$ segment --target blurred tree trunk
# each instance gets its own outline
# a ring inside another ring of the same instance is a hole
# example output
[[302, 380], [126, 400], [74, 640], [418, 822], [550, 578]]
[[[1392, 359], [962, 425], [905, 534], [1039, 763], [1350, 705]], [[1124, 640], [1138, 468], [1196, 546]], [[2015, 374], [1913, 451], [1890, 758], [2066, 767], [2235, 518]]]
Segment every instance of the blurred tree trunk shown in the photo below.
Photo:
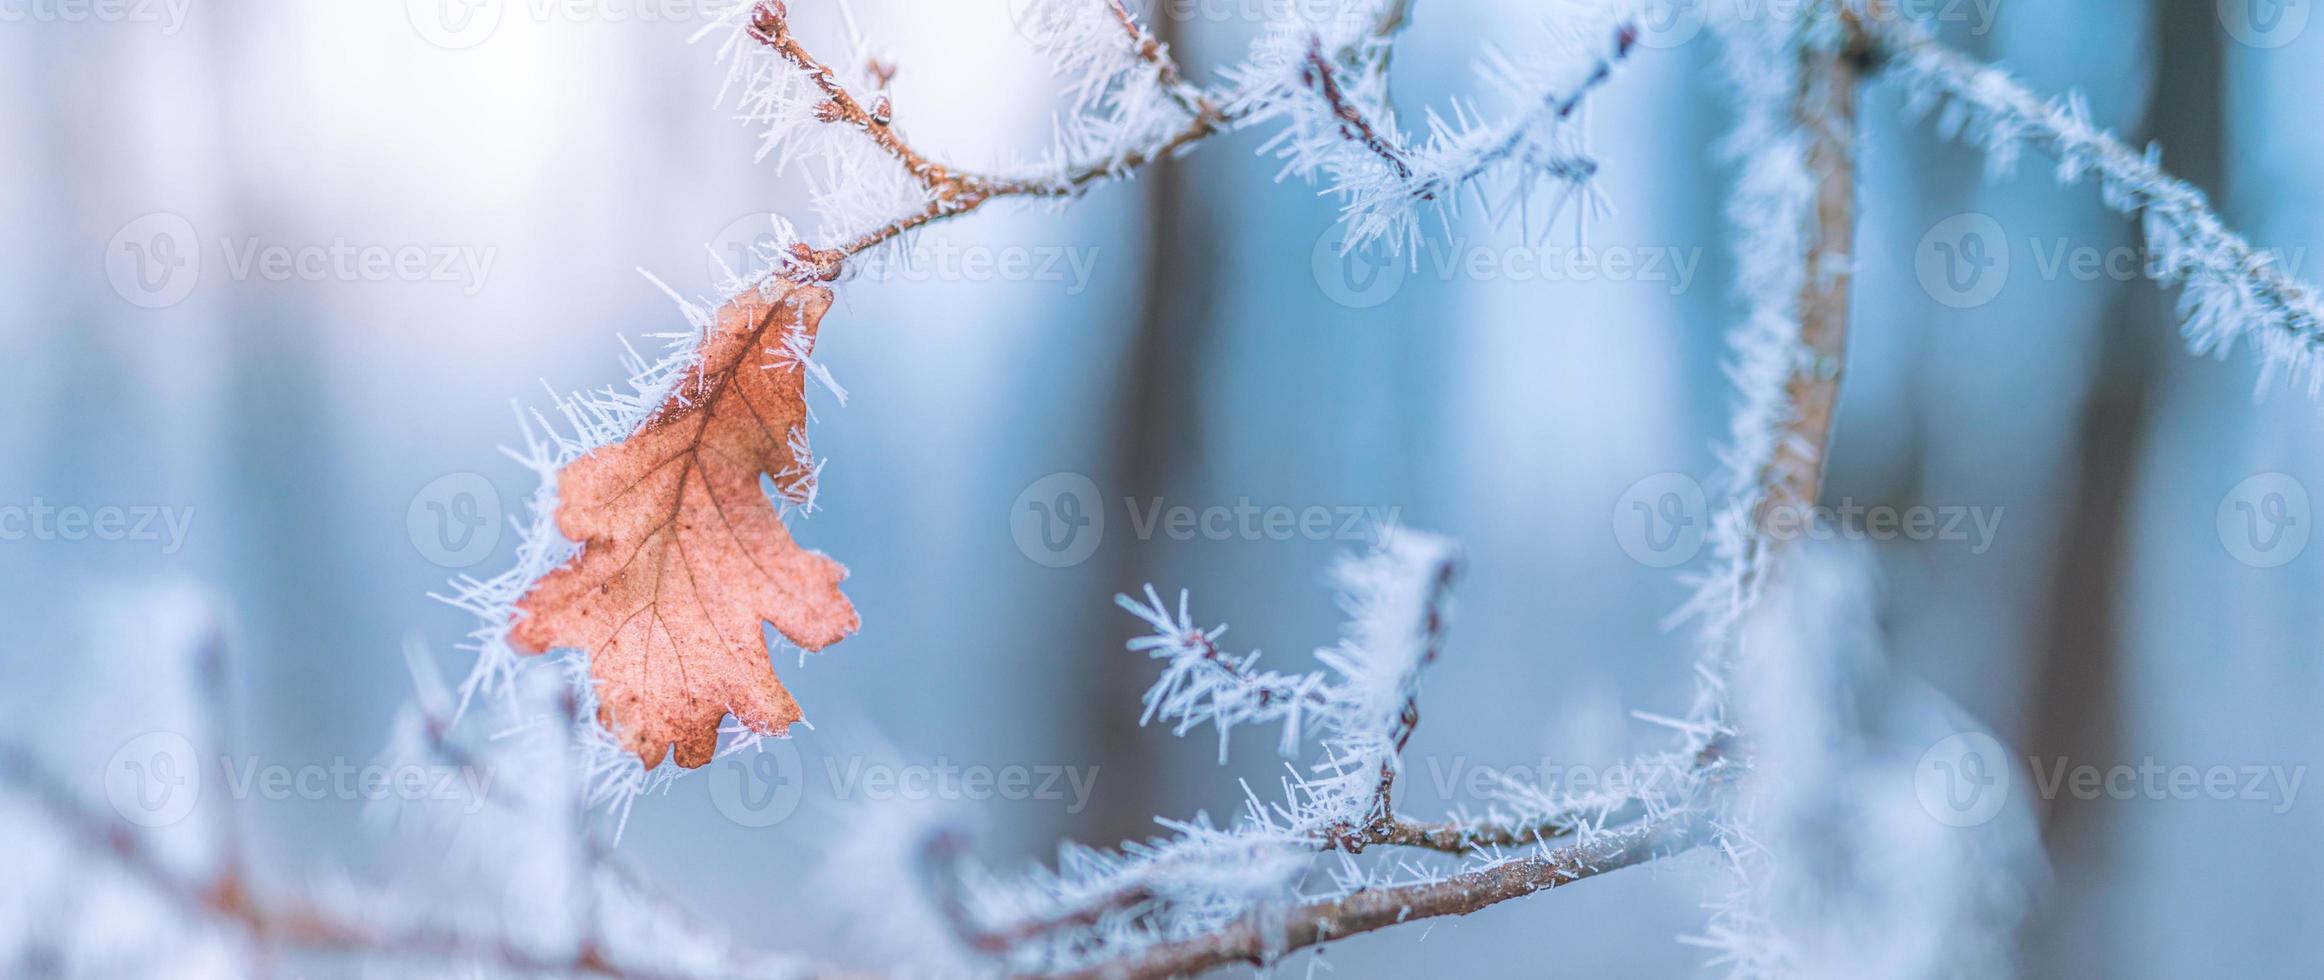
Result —
[[[1191, 193], [1186, 161], [1166, 158], [1147, 169], [1134, 184], [1143, 194], [1141, 294], [1115, 416], [1112, 467], [1118, 482], [1099, 486], [1104, 508], [1126, 497], [1142, 501], [1174, 494], [1174, 476], [1200, 459], [1200, 373], [1210, 319], [1207, 301], [1213, 272], [1199, 244], [1212, 238], [1203, 197]], [[1121, 652], [1127, 621], [1108, 606], [1090, 619], [1084, 637], [1072, 648], [1087, 680], [1072, 687], [1087, 693], [1090, 739], [1101, 765], [1128, 777], [1110, 781], [1092, 805], [1083, 839], [1097, 841], [1143, 838], [1154, 831], [1153, 817], [1168, 812], [1170, 763], [1162, 741], [1142, 736], [1136, 706], [1149, 680], [1142, 662]], [[1157, 557], [1147, 543], [1131, 539], [1122, 527], [1113, 534], [1114, 542], [1089, 568], [1117, 590], [1129, 591], [1158, 578]], [[1184, 21], [1159, 9], [1148, 20], [1149, 29], [1187, 63]]]
[[[2126, 657], [2122, 624], [2132, 528], [2132, 497], [2149, 447], [2160, 364], [2177, 334], [2176, 295], [2142, 285], [2115, 305], [2112, 328], [2099, 335], [2101, 370], [2081, 413], [2077, 480], [2064, 511], [2070, 520], [2052, 581], [2045, 661], [2036, 671], [2032, 709], [2021, 723], [2028, 757], [2112, 762], [2139, 756], [2126, 742], [2123, 672]], [[2039, 801], [2044, 835], [2059, 881], [2050, 915], [2036, 920], [2028, 946], [2028, 975], [2135, 972], [2135, 964], [2101, 959], [2124, 948], [2105, 939], [2113, 931], [2089, 893], [2107, 886], [2097, 873], [2110, 863], [2116, 836], [2106, 819], [2119, 802], [2104, 798], [2088, 802], [2062, 794]], [[2222, 43], [2211, 6], [2166, 2], [2153, 9], [2158, 49], [2145, 137], [2170, 148], [2172, 170], [2181, 177], [2215, 195], [2221, 175]]]

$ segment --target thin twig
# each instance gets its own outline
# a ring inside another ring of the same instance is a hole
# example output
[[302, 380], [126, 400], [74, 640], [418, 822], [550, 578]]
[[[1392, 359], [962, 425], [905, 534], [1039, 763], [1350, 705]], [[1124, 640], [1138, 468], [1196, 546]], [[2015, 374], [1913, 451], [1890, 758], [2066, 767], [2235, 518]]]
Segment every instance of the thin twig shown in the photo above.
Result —
[[1366, 845], [1410, 847], [1462, 855], [1499, 848], [1537, 844], [1569, 836], [1579, 829], [1584, 815], [1561, 813], [1532, 821], [1506, 824], [1488, 821], [1427, 823], [1400, 816], [1390, 818], [1386, 823], [1365, 829]]
[[1214, 101], [1198, 87], [1187, 81], [1175, 60], [1169, 55], [1167, 44], [1143, 25], [1127, 7], [1123, 0], [1110, 0], [1111, 9], [1129, 37], [1132, 47], [1136, 54], [1154, 70], [1161, 86], [1189, 117], [1201, 118], [1217, 112]]
[[265, 904], [247, 887], [242, 876], [229, 870], [208, 881], [187, 878], [150, 851], [137, 831], [82, 803], [64, 780], [46, 769], [27, 747], [0, 740], [0, 772], [58, 824], [165, 899], [192, 914], [240, 929], [259, 947], [283, 946], [336, 955], [490, 961], [518, 972], [640, 980], [677, 980], [679, 975], [615, 964], [595, 946], [585, 946], [569, 957], [543, 955], [506, 938], [435, 928], [383, 931], [344, 919], [322, 908], [303, 904]]
[[1421, 919], [1465, 915], [1490, 906], [1689, 850], [1703, 841], [1703, 826], [1697, 816], [1680, 816], [1667, 823], [1647, 824], [1568, 845], [1549, 852], [1450, 876], [1439, 881], [1361, 891], [1339, 899], [1300, 906], [1276, 916], [1262, 912], [1209, 936], [1154, 947], [1127, 961], [1065, 975], [1082, 980], [1134, 980], [1186, 976], [1239, 962], [1262, 966], [1291, 952]]
[[1380, 159], [1399, 180], [1409, 180], [1415, 172], [1394, 142], [1382, 134], [1383, 127], [1376, 126], [1369, 117], [1344, 91], [1333, 66], [1324, 56], [1319, 38], [1311, 38], [1301, 77], [1324, 100], [1339, 123], [1341, 137], [1362, 146]]
[[1866, 59], [1882, 71], [1900, 76], [1921, 97], [1937, 96], [2007, 125], [2007, 140], [1996, 139], [1996, 153], [2018, 140], [2065, 163], [2060, 179], [2095, 174], [2104, 182], [2109, 207], [2172, 230], [2178, 240], [2162, 253], [2169, 276], [2160, 278], [2166, 285], [2184, 279], [2193, 288], [2207, 283], [2253, 300], [2252, 309], [2186, 310], [2197, 353], [2223, 346], [2244, 331], [2255, 333], [2266, 347], [2270, 368], [2286, 362], [2295, 374], [2307, 374], [2312, 394], [2324, 380], [2315, 367], [2324, 361], [2324, 293], [2291, 274], [2269, 253], [2226, 225], [2202, 191], [2162, 167], [2159, 150], [2140, 151], [2089, 122], [2073, 101], [2044, 100], [2002, 71], [1945, 46], [1921, 25], [1894, 15], [1876, 17], [1864, 40]]
[[1014, 179], [977, 174], [946, 167], [911, 146], [885, 117], [868, 111], [841, 85], [835, 72], [806, 49], [789, 29], [785, 7], [779, 0], [763, 0], [752, 12], [750, 35], [803, 72], [827, 97], [818, 114], [824, 122], [845, 124], [861, 130], [927, 189], [932, 201], [923, 209], [830, 248], [800, 250], [802, 265], [818, 279], [836, 279], [845, 260], [930, 224], [971, 212], [997, 198], [1073, 198], [1100, 181], [1129, 173], [1225, 130], [1231, 114], [1186, 81], [1164, 45], [1147, 32], [1118, 1], [1112, 5], [1130, 33], [1133, 48], [1190, 116], [1186, 123], [1149, 146], [1134, 149], [1103, 160], [1069, 166], [1062, 176], [1045, 179]]

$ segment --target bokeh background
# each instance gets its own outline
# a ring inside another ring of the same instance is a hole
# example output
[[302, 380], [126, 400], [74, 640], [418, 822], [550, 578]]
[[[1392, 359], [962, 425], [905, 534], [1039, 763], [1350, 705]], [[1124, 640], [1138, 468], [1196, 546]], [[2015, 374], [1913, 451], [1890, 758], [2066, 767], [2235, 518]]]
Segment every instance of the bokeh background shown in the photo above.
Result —
[[[1222, 768], [1213, 742], [1135, 725], [1150, 666], [1121, 648], [1137, 625], [1109, 600], [1144, 583], [1193, 589], [1198, 615], [1289, 666], [1332, 638], [1338, 614], [1320, 577], [1342, 537], [1137, 533], [1151, 507], [1376, 510], [1462, 540], [1469, 558], [1451, 654], [1430, 678], [1404, 808], [1436, 813], [1474, 768], [1608, 765], [1666, 737], [1628, 712], [1680, 713], [1692, 681], [1690, 635], [1660, 626], [1685, 595], [1671, 552], [1622, 525], [1677, 474], [1712, 488], [1730, 394], [1720, 370], [1733, 264], [1723, 248], [1716, 42], [1665, 29], [1589, 109], [1612, 212], [1589, 225], [1587, 243], [1661, 268], [1523, 276], [1525, 235], [1469, 214], [1438, 230], [1419, 267], [1338, 257], [1333, 203], [1284, 181], [1247, 132], [1058, 211], [997, 208], [929, 231], [916, 270], [842, 285], [818, 352], [851, 396], [817, 401], [823, 506], [796, 533], [848, 564], [864, 631], [823, 656], [776, 665], [817, 726], [797, 739], [803, 800], [772, 827], [733, 818], [701, 775], [638, 804], [622, 846], [696, 908], [767, 947], [853, 956], [828, 904], [801, 883], [857, 805], [830, 775], [848, 764], [1071, 766], [1097, 774], [1089, 798], [958, 801], [991, 861], [1040, 858], [1058, 842], [1148, 835], [1153, 815], [1226, 814], [1281, 772], [1271, 732], [1249, 732]], [[427, 594], [510, 562], [514, 530], [457, 517], [519, 514], [532, 482], [499, 448], [519, 439], [513, 408], [621, 380], [619, 340], [683, 326], [647, 273], [696, 298], [773, 211], [806, 219], [805, 176], [753, 162], [756, 138], [716, 102], [723, 76], [694, 5], [160, 0], [78, 18], [35, 4], [0, 19], [0, 507], [152, 508], [183, 521], [183, 539], [17, 533], [0, 542], [0, 734], [28, 742], [98, 799], [107, 758], [155, 721], [136, 708], [160, 644], [150, 609], [203, 603], [228, 626], [237, 754], [292, 767], [371, 758], [411, 684], [401, 651], [413, 641], [456, 677], [469, 618]], [[1868, 94], [1855, 342], [1826, 501], [1975, 511], [2000, 521], [1991, 540], [1878, 541], [1890, 653], [2042, 764], [2303, 767], [2324, 762], [2323, 549], [2305, 544], [2324, 454], [2317, 404], [2299, 389], [2263, 391], [2247, 358], [2191, 359], [2176, 342], [2172, 295], [2134, 278], [2055, 264], [2060, 253], [2135, 254], [2141, 239], [2086, 188], [2056, 188], [2037, 159], [2000, 181], [1877, 84]], [[2304, 0], [2006, 0], [1941, 6], [1945, 35], [2047, 91], [2081, 90], [2099, 122], [2150, 140], [2238, 226], [2315, 281], [2324, 210], [2314, 105], [2324, 94], [2324, 23]], [[2324, 952], [2303, 938], [2324, 913], [2324, 801], [2077, 797], [2035, 800], [2052, 866], [2047, 898], [2025, 936], [2027, 975], [2318, 975]], [[1339, 974], [1695, 976], [1712, 863], [1694, 857], [1436, 925], [1354, 939], [1329, 956]], [[958, 162], [999, 163], [1045, 146], [1058, 86], [1001, 1], [859, 0], [857, 23], [896, 65], [895, 110], [915, 140]], [[1476, 89], [1469, 65], [1488, 42], [1523, 53], [1541, 8], [1519, 0], [1424, 0], [1396, 56], [1407, 117]], [[270, 877], [367, 862], [378, 847], [355, 799], [246, 803]], [[1058, 472], [1088, 479], [1105, 524], [1086, 560], [1051, 568], [1012, 526], [1029, 487]], [[1160, 20], [1198, 78], [1240, 55], [1271, 4], [1217, 0]], [[449, 274], [269, 273], [245, 256], [339, 246], [453, 255]], [[2003, 284], [1971, 296], [1929, 263], [1967, 228], [2001, 247]], [[808, 36], [840, 37], [836, 11], [800, 0], [793, 16]]]

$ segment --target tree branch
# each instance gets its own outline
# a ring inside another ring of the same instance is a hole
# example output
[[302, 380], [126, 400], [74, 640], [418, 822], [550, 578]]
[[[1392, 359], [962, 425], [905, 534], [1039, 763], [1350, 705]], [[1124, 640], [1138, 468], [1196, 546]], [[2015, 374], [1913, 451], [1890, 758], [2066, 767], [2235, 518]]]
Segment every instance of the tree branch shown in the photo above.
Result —
[[343, 919], [321, 908], [304, 904], [272, 905], [260, 902], [238, 870], [230, 867], [208, 881], [186, 878], [150, 851], [135, 830], [81, 803], [64, 781], [43, 767], [27, 747], [0, 740], [0, 773], [51, 819], [167, 901], [194, 915], [240, 929], [260, 947], [290, 946], [328, 954], [489, 961], [519, 972], [639, 980], [677, 980], [681, 976], [614, 963], [594, 944], [584, 944], [570, 956], [551, 956], [530, 950], [508, 938], [440, 929], [382, 931]]
[[1416, 920], [1469, 914], [1487, 907], [1689, 850], [1703, 841], [1704, 828], [1698, 817], [1682, 816], [1672, 820], [1609, 833], [1538, 855], [1457, 874], [1439, 881], [1357, 892], [1342, 899], [1299, 906], [1277, 917], [1262, 912], [1210, 936], [1157, 946], [1127, 961], [1064, 975], [1083, 980], [1141, 980], [1192, 975], [1239, 962], [1264, 966], [1288, 953]]
[[[1815, 506], [1822, 486], [1835, 413], [1845, 374], [1854, 255], [1858, 87], [1869, 59], [1869, 39], [1853, 10], [1841, 14], [1848, 40], [1839, 50], [1826, 50], [1812, 44], [1802, 45], [1794, 119], [1807, 138], [1807, 167], [1816, 184], [1813, 220], [1807, 236], [1802, 292], [1798, 300], [1799, 358], [1785, 385], [1787, 419], [1756, 482], [1762, 494], [1753, 521], [1762, 533], [1778, 513], [1806, 514]], [[1769, 547], [1766, 533], [1754, 534], [1754, 548]]]
[[1336, 71], [1322, 51], [1320, 38], [1311, 38], [1301, 79], [1326, 102], [1337, 120], [1341, 137], [1359, 144], [1381, 160], [1399, 180], [1409, 180], [1415, 172], [1395, 142], [1382, 134], [1382, 128], [1374, 125], [1367, 114], [1346, 95], [1336, 76]]
[[[1185, 123], [1147, 145], [1129, 149], [1104, 159], [1068, 165], [1061, 175], [1045, 178], [1006, 178], [950, 168], [914, 147], [894, 128], [882, 101], [869, 110], [790, 32], [782, 0], [760, 0], [751, 13], [750, 36], [806, 74], [827, 98], [817, 111], [822, 122], [848, 125], [865, 133], [928, 191], [931, 200], [924, 208], [828, 248], [798, 247], [793, 254], [806, 276], [826, 280], [837, 279], [846, 260], [936, 222], [973, 212], [996, 198], [1060, 199], [1078, 196], [1096, 183], [1123, 176], [1231, 129], [1250, 111], [1227, 107], [1187, 80], [1166, 46], [1140, 23], [1121, 0], [1105, 0], [1127, 34], [1132, 51], [1154, 71], [1157, 81], [1187, 116]], [[1418, 172], [1392, 137], [1346, 97], [1332, 60], [1312, 49], [1302, 74], [1332, 106], [1345, 137], [1380, 157], [1399, 179], [1411, 180]], [[1527, 123], [1522, 117], [1493, 139], [1480, 158], [1462, 170], [1426, 181], [1410, 195], [1417, 200], [1435, 200], [1517, 152], [1523, 146]], [[1575, 91], [1547, 94], [1529, 118], [1544, 113], [1562, 120], [1576, 111], [1585, 96], [1611, 77], [1613, 68], [1634, 50], [1639, 31], [1633, 23], [1619, 27], [1613, 56], [1599, 63]], [[1368, 37], [1385, 43], [1409, 21], [1410, 0], [1395, 0], [1384, 6]], [[1596, 162], [1583, 157], [1561, 157], [1536, 162], [1544, 170], [1578, 183], [1595, 174]], [[1383, 50], [1369, 70], [1385, 72], [1387, 59]]]
[[753, 11], [749, 30], [754, 38], [806, 74], [827, 98], [818, 113], [823, 122], [845, 124], [861, 130], [928, 190], [933, 200], [926, 208], [828, 249], [802, 249], [797, 256], [814, 277], [835, 280], [845, 260], [934, 222], [968, 213], [997, 198], [1059, 199], [1076, 196], [1099, 181], [1133, 171], [1226, 129], [1230, 114], [1186, 80], [1163, 44], [1144, 29], [1118, 0], [1108, 0], [1122, 22], [1138, 57], [1147, 63], [1188, 116], [1187, 123], [1155, 143], [1102, 160], [1070, 166], [1062, 176], [1050, 179], [1010, 179], [951, 169], [909, 145], [884, 114], [867, 110], [839, 83], [836, 73], [805, 49], [788, 27], [786, 6], [779, 0], [762, 0]]
[[1111, 10], [1129, 37], [1133, 49], [1140, 59], [1152, 67], [1160, 84], [1190, 117], [1201, 118], [1217, 114], [1217, 106], [1200, 88], [1188, 82], [1174, 59], [1168, 54], [1168, 45], [1143, 25], [1127, 7], [1124, 0], [1109, 0]]
[[2007, 167], [2020, 149], [2028, 146], [2059, 159], [2061, 181], [2097, 176], [2110, 209], [2142, 218], [2159, 262], [2148, 275], [2167, 286], [2184, 283], [2189, 291], [2181, 313], [2195, 353], [2223, 350], [2244, 334], [2254, 335], [2269, 369], [2285, 368], [2307, 380], [2312, 395], [2324, 388], [2324, 294], [2284, 270], [2278, 259], [2226, 225], [2200, 190], [2161, 167], [2159, 148], [2140, 153], [2109, 132], [2091, 125], [2080, 99], [2044, 100], [2002, 71], [1948, 48], [1918, 24], [1895, 16], [1879, 16], [1862, 39], [1866, 62], [1900, 79], [1917, 102], [1945, 101], [2000, 166]]

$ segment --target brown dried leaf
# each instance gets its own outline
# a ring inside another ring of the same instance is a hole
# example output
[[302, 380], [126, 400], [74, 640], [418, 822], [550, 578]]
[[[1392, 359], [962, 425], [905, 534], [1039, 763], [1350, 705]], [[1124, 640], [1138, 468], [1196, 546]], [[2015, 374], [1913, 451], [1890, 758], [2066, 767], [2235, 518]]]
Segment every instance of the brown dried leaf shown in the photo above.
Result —
[[510, 639], [521, 649], [579, 648], [590, 653], [604, 721], [651, 768], [673, 748], [678, 765], [695, 769], [713, 760], [721, 721], [728, 712], [755, 732], [779, 736], [803, 715], [773, 671], [760, 629], [762, 619], [805, 650], [818, 651], [857, 630], [858, 614], [839, 589], [845, 567], [796, 543], [760, 486], [763, 472], [790, 498], [803, 503], [811, 477], [805, 452], [805, 370], [783, 350], [792, 338], [809, 350], [832, 296], [824, 287], [786, 283], [769, 287], [772, 297], [751, 289], [719, 309], [696, 370], [634, 435], [570, 463], [559, 477], [558, 527], [584, 548], [576, 559], [542, 579], [525, 600]]

